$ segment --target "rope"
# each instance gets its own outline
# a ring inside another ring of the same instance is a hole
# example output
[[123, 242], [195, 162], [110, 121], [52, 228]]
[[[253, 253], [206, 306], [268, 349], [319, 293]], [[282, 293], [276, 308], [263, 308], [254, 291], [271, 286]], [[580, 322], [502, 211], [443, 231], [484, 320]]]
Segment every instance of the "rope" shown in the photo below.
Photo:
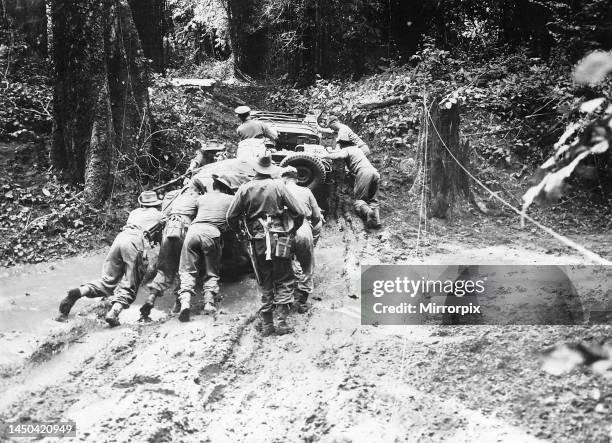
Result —
[[425, 112], [437, 135], [442, 144], [451, 157], [466, 174], [493, 197], [517, 214], [530, 222], [543, 231], [547, 233], [565, 245], [579, 252], [591, 260], [599, 264], [606, 265], [612, 265], [612, 262], [589, 250], [583, 246], [564, 236], [558, 233], [552, 229], [540, 223], [499, 196], [473, 175], [470, 172], [467, 168], [463, 166], [448, 147], [439, 133], [426, 106]]

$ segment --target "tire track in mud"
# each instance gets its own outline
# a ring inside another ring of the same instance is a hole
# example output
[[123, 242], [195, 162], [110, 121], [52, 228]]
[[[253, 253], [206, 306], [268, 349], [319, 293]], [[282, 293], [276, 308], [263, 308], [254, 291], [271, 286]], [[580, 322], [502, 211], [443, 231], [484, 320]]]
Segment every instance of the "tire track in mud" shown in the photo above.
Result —
[[[79, 424], [79, 434], [82, 438], [95, 441], [111, 434], [139, 437], [143, 432], [142, 415], [133, 413], [147, 398], [153, 406], [147, 418], [162, 405], [167, 404], [166, 397], [190, 399], [189, 390], [208, 396], [205, 389], [216, 368], [222, 368], [244, 330], [253, 320], [253, 315], [242, 315], [226, 320], [222, 314], [220, 321], [204, 318], [184, 325], [174, 321], [143, 325], [129, 325], [114, 329], [104, 329], [92, 332], [63, 352], [39, 364], [30, 365], [3, 383], [0, 417], [4, 420], [49, 420], [63, 418], [76, 420]], [[160, 416], [171, 416], [173, 410], [180, 410], [186, 406], [178, 403], [175, 408], [166, 408], [158, 411]], [[116, 410], [115, 406], [130, 403], [136, 406], [125, 413]], [[156, 419], [154, 428], [162, 431], [157, 437], [150, 437], [155, 440], [164, 433], [163, 420]], [[191, 429], [183, 423], [182, 428]], [[132, 423], [131, 427], [121, 423]], [[211, 328], [215, 333], [207, 333]]]
[[399, 440], [412, 441], [470, 441], [482, 431], [468, 431], [475, 422], [499, 437], [507, 427], [466, 410], [460, 405], [443, 403], [432, 393], [413, 390], [400, 365], [401, 347], [408, 335], [407, 353], [414, 363], [427, 358], [440, 341], [454, 338], [434, 336], [433, 328], [413, 333], [359, 326], [359, 300], [349, 297], [358, 294], [358, 269], [362, 262], [374, 263], [382, 261], [389, 248], [381, 238], [385, 233], [368, 233], [347, 211], [344, 216], [326, 226], [317, 254], [318, 264], [314, 309], [306, 315], [293, 315], [296, 332], [289, 336], [260, 338], [252, 326], [253, 309], [248, 306], [215, 318], [196, 315], [191, 323], [181, 324], [176, 319], [144, 325], [126, 325], [116, 329], [102, 329], [89, 334], [53, 358], [12, 378], [12, 383], [24, 385], [5, 399], [0, 419], [29, 418], [33, 420], [70, 419], [77, 421], [80, 441], [364, 441]]
[[[295, 335], [262, 340], [251, 334], [244, 335], [223, 373], [231, 373], [232, 385], [225, 387], [224, 395], [210, 409], [215, 418], [208, 434], [212, 441], [315, 441], [330, 433], [336, 425], [332, 417], [353, 401], [348, 384], [357, 377], [352, 368], [359, 366], [360, 348], [354, 349], [353, 334], [358, 326], [358, 317], [341, 313], [349, 295], [355, 294], [355, 276], [364, 252], [373, 250], [376, 243], [355, 226], [352, 217], [346, 215], [325, 229], [322, 248], [332, 250], [331, 256], [337, 260], [336, 250], [342, 249], [342, 262], [337, 274], [340, 280], [329, 286], [325, 280], [318, 282], [316, 293], [329, 295], [306, 316], [295, 317], [296, 331]], [[325, 274], [334, 274], [335, 268], [324, 262]], [[345, 317], [345, 328], [334, 317]], [[340, 293], [330, 294], [330, 286]], [[328, 244], [334, 237], [339, 244]], [[334, 231], [342, 232], [342, 236], [334, 236]], [[261, 411], [265, 411], [265, 418], [261, 418]]]
[[[149, 436], [154, 439], [177, 438], [187, 441], [191, 438], [202, 439], [201, 429], [213, 441], [238, 441], [244, 440], [259, 441], [253, 436], [260, 434], [267, 423], [261, 423], [249, 414], [258, 415], [262, 409], [271, 408], [281, 415], [296, 408], [283, 404], [285, 394], [293, 391], [292, 384], [303, 378], [304, 371], [294, 367], [295, 363], [286, 368], [283, 362], [294, 360], [294, 353], [303, 354], [299, 360], [304, 364], [315, 362], [315, 369], [325, 369], [329, 396], [320, 389], [313, 402], [320, 411], [332, 399], [335, 388], [347, 377], [332, 364], [331, 357], [337, 362], [351, 362], [350, 337], [344, 339], [339, 349], [345, 349], [343, 355], [339, 355], [334, 347], [317, 351], [317, 355], [304, 359], [303, 345], [320, 341], [318, 336], [307, 337], [311, 314], [295, 319], [297, 331], [295, 335], [262, 339], [249, 325], [254, 317], [252, 315], [233, 330], [217, 336], [210, 344], [215, 356], [207, 359], [207, 364], [201, 364], [194, 379], [199, 386], [199, 408], [193, 408], [191, 404], [187, 405], [188, 414], [184, 414], [182, 419], [177, 421], [175, 411], [181, 408], [165, 406], [158, 415], [166, 418], [173, 417], [173, 424], [162, 426]], [[330, 269], [331, 278], [344, 296], [352, 287], [345, 265], [341, 269]], [[163, 383], [163, 379], [141, 375], [124, 378], [114, 386], [128, 388], [136, 384], [152, 383], [157, 386]], [[356, 256], [350, 251], [354, 242], [346, 240], [355, 235], [350, 222], [340, 226], [343, 232], [340, 243], [344, 257]], [[299, 417], [286, 417], [282, 420], [269, 420], [269, 433], [277, 435], [282, 428], [289, 432]], [[300, 427], [306, 431], [317, 424], [315, 409], [307, 415]], [[271, 395], [279, 405], [265, 403], [267, 395], [259, 394], [271, 390], [277, 394]], [[337, 263], [339, 245], [333, 244], [331, 256]], [[313, 386], [321, 385], [320, 373], [310, 382]], [[323, 301], [333, 305], [339, 297], [335, 296]], [[148, 401], [156, 408], [167, 401]], [[241, 427], [248, 431], [239, 436], [234, 430]], [[111, 424], [108, 420], [102, 423], [101, 428], [108, 428]], [[159, 388], [148, 388], [148, 393], [159, 392]], [[335, 331], [330, 329], [325, 335], [332, 337]], [[193, 360], [198, 360], [193, 351], [189, 356]], [[178, 382], [187, 381], [190, 377], [182, 377]], [[140, 433], [133, 433], [130, 437], [141, 437]], [[163, 394], [168, 394], [169, 390], [164, 388]], [[171, 395], [175, 396], [177, 391], [171, 391]], [[139, 422], [144, 418], [139, 413]], [[280, 422], [291, 425], [284, 427]], [[341, 282], [335, 281], [341, 276]], [[196, 438], [194, 433], [201, 434]], [[88, 437], [94, 436], [93, 431]]]

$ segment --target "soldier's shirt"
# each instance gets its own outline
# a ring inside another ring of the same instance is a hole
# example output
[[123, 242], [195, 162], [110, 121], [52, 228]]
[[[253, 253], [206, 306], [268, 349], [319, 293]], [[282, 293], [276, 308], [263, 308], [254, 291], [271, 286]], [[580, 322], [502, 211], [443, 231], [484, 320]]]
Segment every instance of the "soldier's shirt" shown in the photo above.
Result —
[[271, 127], [264, 122], [257, 120], [253, 119], [249, 119], [238, 127], [237, 131], [239, 136], [241, 140], [252, 138], [262, 138], [266, 137], [270, 139], [275, 140], [278, 138], [278, 134], [275, 129]]
[[294, 183], [287, 183], [286, 186], [289, 191], [302, 205], [304, 209], [304, 214], [307, 219], [311, 219], [313, 216], [318, 219], [322, 218], [321, 217], [321, 211], [315, 198], [313, 194], [309, 188], [303, 187], [298, 185]]
[[350, 129], [347, 125], [338, 122], [339, 130], [338, 128], [337, 142], [345, 145], [349, 143], [355, 146], [362, 146], [366, 143]]
[[126, 225], [136, 226], [144, 231], [148, 231], [161, 222], [162, 217], [162, 213], [157, 208], [151, 207], [140, 207], [130, 212], [127, 220]]
[[206, 223], [214, 226], [220, 231], [225, 231], [227, 228], [226, 214], [233, 200], [233, 196], [219, 192], [214, 191], [212, 192], [208, 192], [197, 199], [197, 215], [191, 224], [200, 223]]
[[290, 216], [294, 218], [304, 215], [305, 210], [300, 202], [289, 192], [284, 184], [281, 180], [269, 178], [268, 176], [257, 175], [252, 181], [244, 184], [239, 188], [227, 213], [227, 219], [230, 226], [235, 228], [240, 217], [244, 214], [248, 223], [252, 223], [260, 218], [264, 218], [268, 215], [279, 220], [284, 212], [284, 207], [287, 207]]
[[345, 159], [348, 168], [351, 173], [356, 174], [358, 171], [368, 169], [375, 169], [363, 151], [359, 147], [355, 146], [349, 146], [340, 150], [341, 158]]
[[174, 201], [163, 211], [169, 215], [184, 215], [192, 218], [197, 213], [197, 201], [199, 194], [193, 187], [189, 187], [181, 191], [180, 195], [174, 199]]

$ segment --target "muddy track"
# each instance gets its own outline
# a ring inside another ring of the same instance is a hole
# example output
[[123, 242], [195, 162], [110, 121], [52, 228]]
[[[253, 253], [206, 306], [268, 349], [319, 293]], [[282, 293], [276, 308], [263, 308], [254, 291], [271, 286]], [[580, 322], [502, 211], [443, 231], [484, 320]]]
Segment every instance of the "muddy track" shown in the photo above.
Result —
[[[350, 202], [341, 201], [337, 208], [338, 218], [327, 225], [317, 251], [317, 273], [312, 311], [305, 315], [293, 315], [296, 334], [262, 339], [252, 326], [257, 303], [253, 282], [229, 290], [217, 317], [197, 315], [186, 325], [169, 316], [149, 324], [127, 323], [116, 329], [105, 328], [95, 312], [90, 318], [72, 320], [76, 332], [81, 321], [98, 325], [71, 337], [72, 344], [60, 344], [49, 353], [40, 353], [44, 358], [29, 361], [16, 373], [8, 373], [0, 382], [0, 420], [76, 420], [81, 441], [210, 441], [215, 442], [360, 441], [536, 441], [535, 437], [516, 427], [524, 421], [506, 410], [505, 419], [474, 410], [481, 406], [470, 400], [470, 390], [478, 390], [479, 379], [455, 388], [452, 381], [442, 380], [428, 368], [453, 368], [444, 355], [469, 356], [471, 351], [455, 352], [473, 343], [482, 343], [489, 330], [475, 327], [456, 329], [434, 326], [412, 327], [382, 327], [360, 326], [359, 265], [393, 261], [389, 258], [406, 253], [391, 246], [386, 232], [364, 232], [362, 222], [352, 217]], [[479, 400], [487, 403], [487, 393], [479, 391]], [[445, 382], [451, 395], [438, 387]]]
[[[244, 384], [242, 379], [257, 371], [244, 369], [279, 346], [274, 354], [280, 354], [290, 338], [272, 338], [262, 342], [250, 326], [254, 317], [252, 310], [240, 310], [214, 318], [196, 317], [194, 322], [184, 325], [172, 318], [150, 324], [128, 324], [116, 329], [92, 328], [92, 323], [99, 322], [102, 304], [96, 306], [88, 318], [74, 318], [67, 331], [48, 338], [32, 355], [25, 364], [6, 374], [2, 384], [1, 419], [51, 420], [66, 417], [78, 418], [81, 437], [93, 440], [118, 426], [122, 435], [138, 436], [150, 428], [142, 423], [142, 414], [148, 409], [147, 418], [156, 417], [146, 438], [157, 440], [167, 434], [176, 437], [178, 432], [185, 437], [207, 426], [208, 420], [193, 419], [222, 399], [238, 396], [234, 389]], [[337, 263], [338, 245], [343, 245], [344, 266], [335, 264], [329, 273], [324, 273], [316, 299], [325, 299], [324, 304], [332, 306], [351, 286], [347, 265], [354, 265], [354, 255], [351, 251], [354, 236], [350, 219], [333, 224], [328, 230], [343, 230], [339, 243], [323, 247], [328, 250], [329, 262]], [[125, 416], [112, 409], [100, 414], [111, 403], [144, 405], [135, 416], [132, 410]], [[308, 328], [310, 316], [297, 319], [298, 329], [304, 331]], [[171, 411], [180, 412], [182, 424], [176, 428], [174, 419], [170, 421]], [[130, 429], [133, 416], [137, 418]], [[169, 419], [160, 421], [161, 415]]]

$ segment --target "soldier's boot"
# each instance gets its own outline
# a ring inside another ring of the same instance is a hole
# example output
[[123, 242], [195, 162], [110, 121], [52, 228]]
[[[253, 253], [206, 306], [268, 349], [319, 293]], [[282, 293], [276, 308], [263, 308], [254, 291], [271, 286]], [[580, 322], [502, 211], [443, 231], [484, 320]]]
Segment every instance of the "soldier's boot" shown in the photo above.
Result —
[[178, 294], [175, 294], [175, 302], [172, 309], [172, 313], [177, 314], [181, 311], [181, 303], [180, 298]]
[[294, 332], [294, 328], [288, 325], [287, 320], [290, 310], [290, 304], [283, 304], [281, 305], [277, 305], [278, 313], [278, 322], [276, 327], [276, 331], [277, 335], [282, 335], [289, 334]]
[[354, 204], [354, 209], [356, 213], [367, 224], [368, 217], [369, 215], [372, 211], [366, 202], [362, 200], [356, 200]]
[[191, 294], [187, 292], [180, 294], [179, 299], [181, 308], [180, 309], [179, 317], [179, 321], [186, 322], [190, 321], [190, 308]]
[[215, 303], [215, 297], [213, 293], [209, 291], [205, 291], [204, 294], [204, 299], [205, 305], [203, 309], [203, 313], [206, 315], [214, 315], [217, 311], [217, 309]]
[[79, 288], [74, 288], [69, 290], [66, 297], [61, 301], [59, 306], [59, 310], [62, 315], [67, 316], [70, 312], [75, 303], [78, 299], [82, 297], [81, 292]]
[[149, 296], [145, 302], [140, 308], [141, 318], [148, 319], [153, 308], [155, 303], [156, 298], [162, 295], [157, 289], [152, 289]]
[[275, 333], [275, 328], [273, 318], [273, 311], [266, 312], [261, 312], [259, 321], [256, 325], [256, 329], [262, 337], [266, 337], [271, 335]]
[[296, 289], [294, 296], [295, 301], [294, 303], [294, 307], [297, 312], [301, 314], [308, 312], [309, 306], [307, 302], [309, 295], [308, 293], [300, 289]]
[[367, 215], [367, 220], [366, 225], [368, 228], [375, 229], [379, 229], [383, 226], [382, 225], [380, 221], [379, 209], [378, 206], [372, 206], [370, 210]]
[[121, 312], [124, 308], [122, 307], [124, 306], [119, 303], [114, 303], [110, 310], [108, 312], [105, 317], [105, 321], [109, 324], [110, 327], [115, 327], [120, 325], [119, 318], [119, 316]]

